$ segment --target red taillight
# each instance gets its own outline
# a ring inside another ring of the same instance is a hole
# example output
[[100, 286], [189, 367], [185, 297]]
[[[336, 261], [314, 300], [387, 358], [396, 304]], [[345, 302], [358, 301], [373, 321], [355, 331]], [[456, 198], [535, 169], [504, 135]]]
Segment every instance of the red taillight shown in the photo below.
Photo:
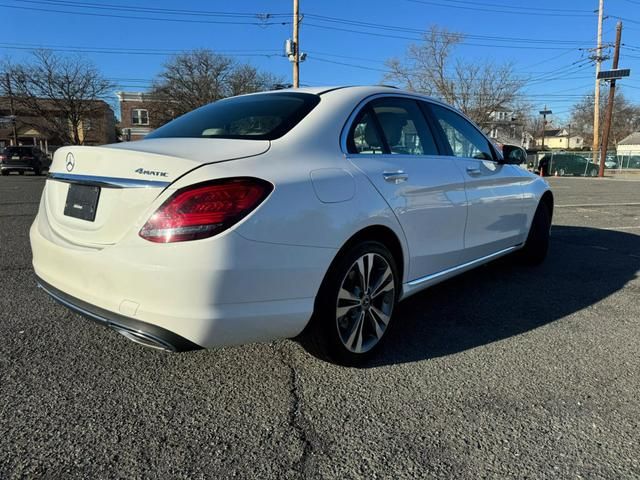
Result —
[[273, 188], [271, 184], [265, 181], [253, 178], [231, 178], [204, 183], [180, 189], [164, 202], [140, 230], [139, 235], [143, 238], [152, 242], [165, 243], [200, 239], [213, 236], [230, 227], [252, 211], [266, 198]]

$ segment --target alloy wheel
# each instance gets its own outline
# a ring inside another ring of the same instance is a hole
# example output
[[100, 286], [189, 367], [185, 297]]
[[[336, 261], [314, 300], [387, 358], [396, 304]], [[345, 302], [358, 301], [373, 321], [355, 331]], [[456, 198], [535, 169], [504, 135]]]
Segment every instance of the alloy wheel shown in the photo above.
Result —
[[336, 304], [336, 324], [340, 340], [345, 348], [351, 352], [359, 354], [365, 353], [370, 350], [381, 340], [387, 329], [392, 313], [395, 301], [395, 281], [391, 267], [384, 257], [376, 253], [366, 253], [357, 259], [347, 272], [341, 283]]

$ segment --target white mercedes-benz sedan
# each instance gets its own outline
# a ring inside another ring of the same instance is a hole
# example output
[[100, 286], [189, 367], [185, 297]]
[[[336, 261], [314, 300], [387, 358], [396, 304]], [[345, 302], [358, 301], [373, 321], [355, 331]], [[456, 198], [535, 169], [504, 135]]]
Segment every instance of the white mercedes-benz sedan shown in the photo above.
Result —
[[118, 331], [131, 340], [172, 352], [300, 336], [314, 350], [337, 363], [357, 364], [378, 350], [392, 321], [396, 303], [436, 283], [510, 253], [533, 265], [546, 257], [554, 199], [546, 181], [520, 168], [522, 149], [506, 146], [500, 152], [479, 128], [457, 110], [430, 98], [388, 87], [341, 87], [284, 90], [233, 97], [199, 108], [159, 128], [143, 140], [96, 147], [73, 146], [60, 148], [55, 154], [35, 221], [30, 232], [34, 269], [42, 289], [69, 308]]

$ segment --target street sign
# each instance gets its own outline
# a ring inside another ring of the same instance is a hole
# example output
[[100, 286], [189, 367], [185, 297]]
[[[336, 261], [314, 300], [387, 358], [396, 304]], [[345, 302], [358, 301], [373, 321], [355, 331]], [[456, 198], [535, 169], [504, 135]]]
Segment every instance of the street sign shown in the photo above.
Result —
[[604, 80], [611, 80], [620, 79], [624, 77], [630, 77], [630, 69], [615, 69], [613, 70], [603, 71], [599, 72], [597, 78]]
[[544, 115], [548, 115], [552, 114], [552, 111], [550, 110], [542, 110], [544, 111], [540, 111], [539, 114]]

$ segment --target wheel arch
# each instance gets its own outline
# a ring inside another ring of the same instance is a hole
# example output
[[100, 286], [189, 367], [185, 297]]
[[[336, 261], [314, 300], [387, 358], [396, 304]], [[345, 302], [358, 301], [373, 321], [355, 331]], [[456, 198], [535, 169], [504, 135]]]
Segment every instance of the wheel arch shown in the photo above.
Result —
[[403, 276], [406, 268], [405, 259], [408, 258], [403, 249], [401, 241], [397, 234], [388, 226], [378, 224], [365, 227], [355, 233], [344, 242], [342, 246], [337, 252], [326, 271], [320, 286], [318, 294], [323, 287], [330, 273], [336, 264], [343, 255], [357, 244], [367, 241], [376, 241], [388, 248], [396, 263], [401, 285], [403, 282]]
[[543, 194], [540, 200], [539, 204], [541, 205], [545, 205], [547, 208], [549, 212], [550, 217], [551, 221], [553, 219], [554, 203], [554, 199], [553, 194], [550, 190], [546, 190]]

